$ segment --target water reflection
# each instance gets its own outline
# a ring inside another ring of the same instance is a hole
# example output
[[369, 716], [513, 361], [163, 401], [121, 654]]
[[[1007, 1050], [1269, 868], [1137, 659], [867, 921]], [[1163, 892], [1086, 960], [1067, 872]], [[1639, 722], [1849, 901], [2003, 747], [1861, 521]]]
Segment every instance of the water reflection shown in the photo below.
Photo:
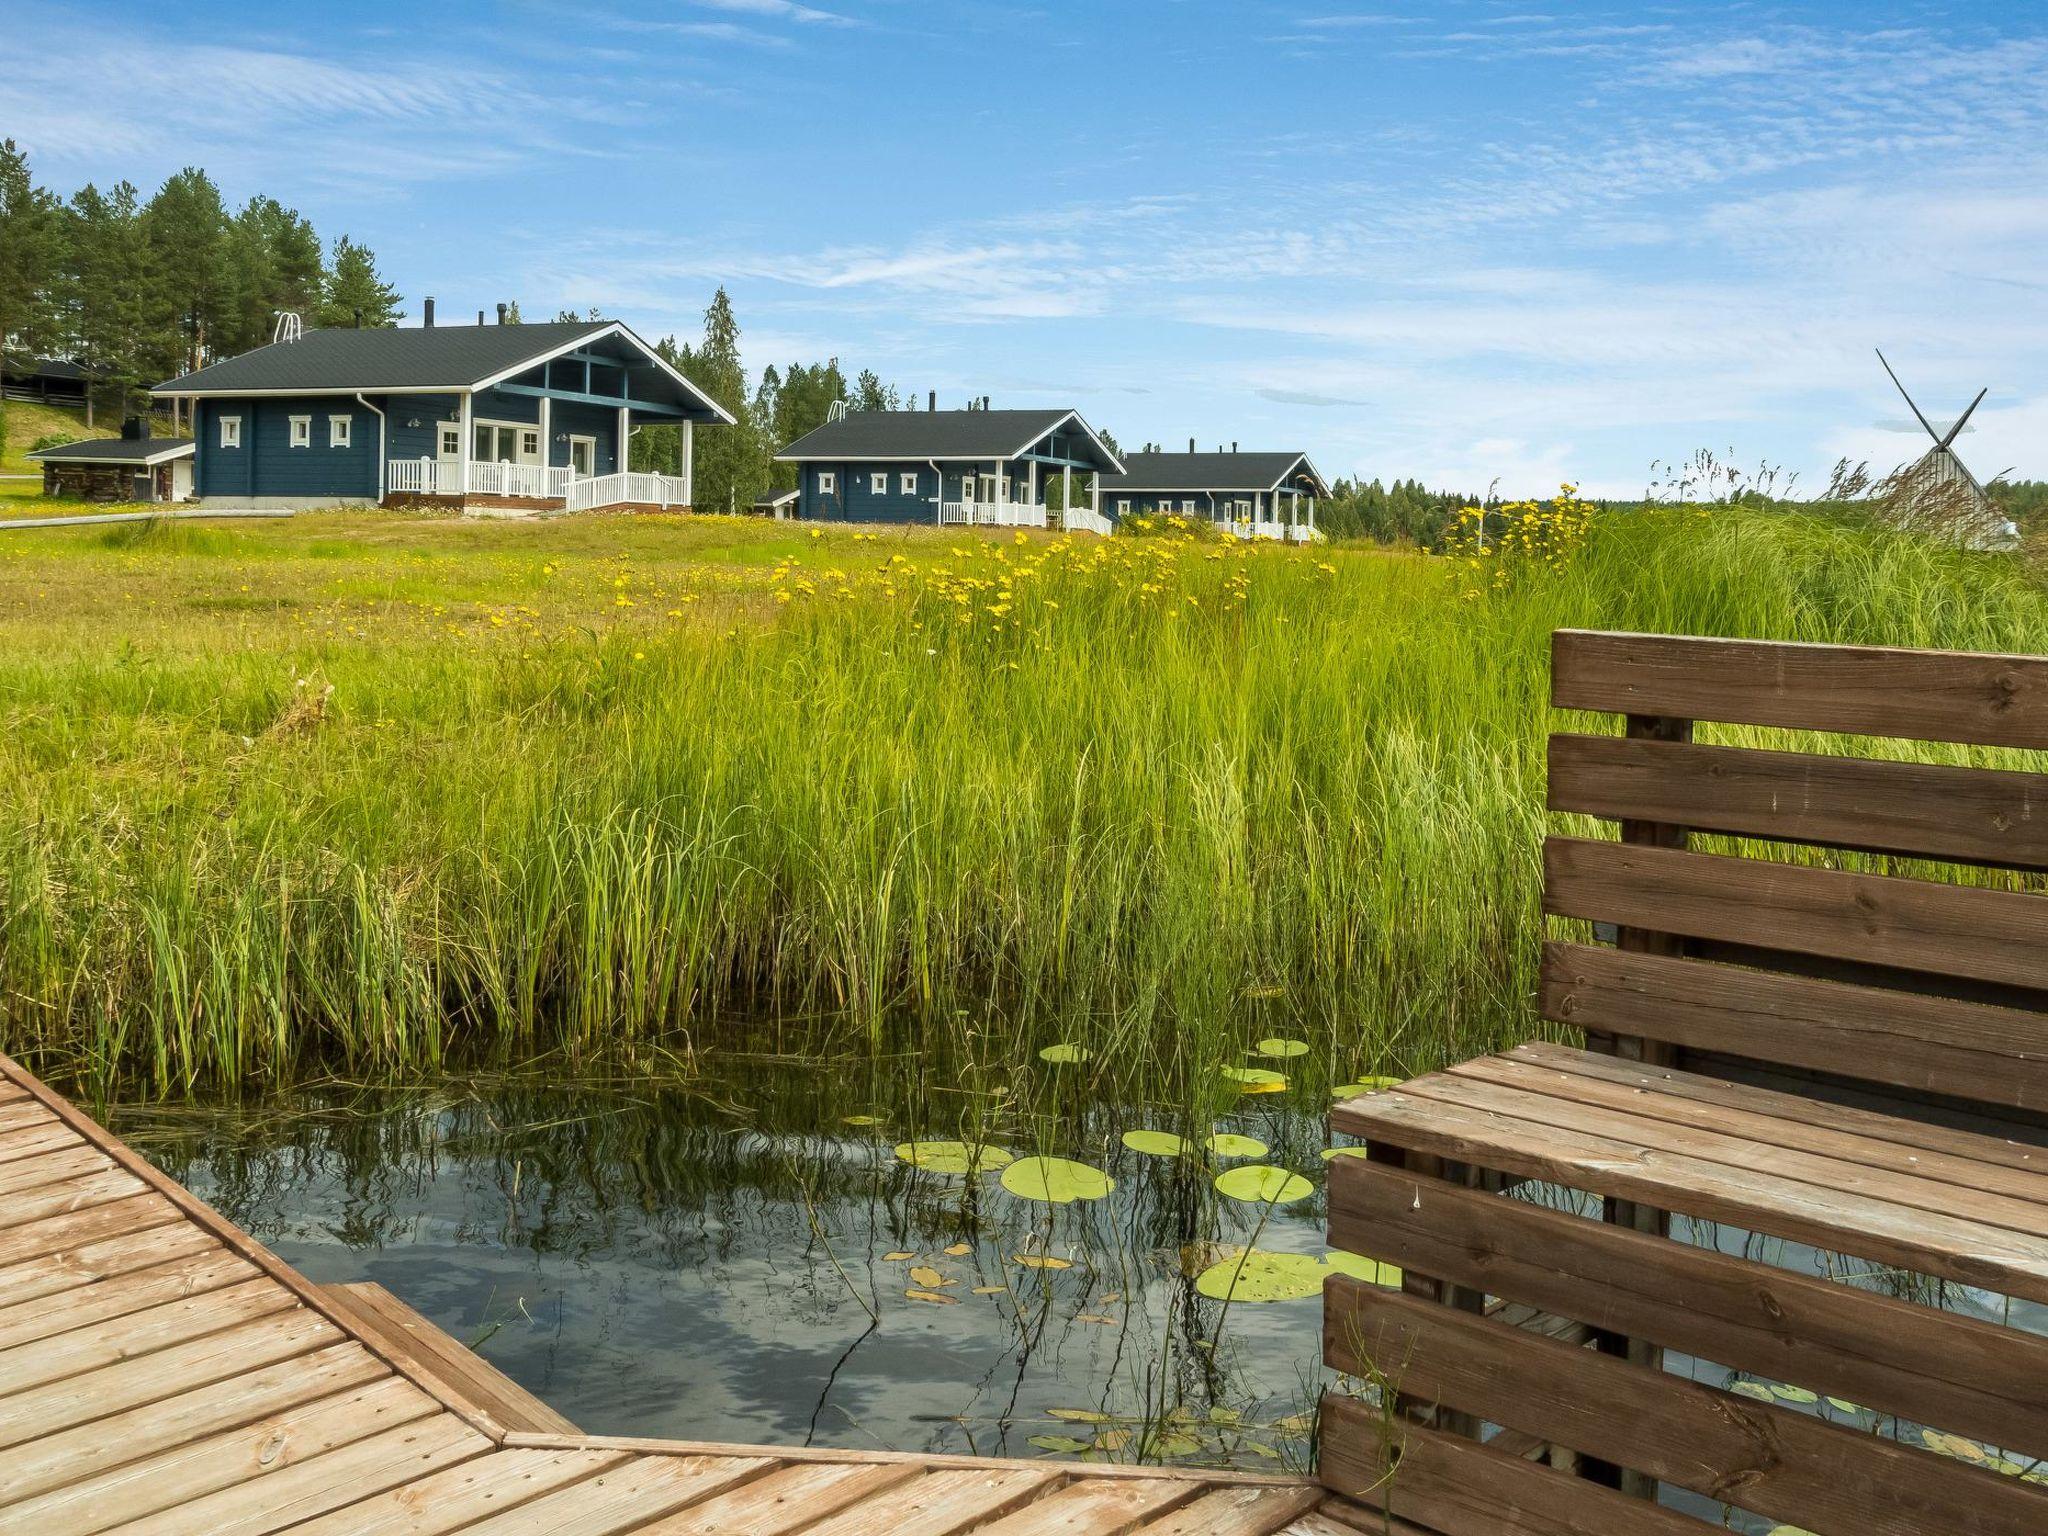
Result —
[[[1044, 1451], [1263, 1467], [1305, 1464], [1318, 1369], [1318, 1301], [1225, 1304], [1196, 1293], [1193, 1276], [1234, 1244], [1321, 1255], [1323, 1118], [1293, 1093], [1250, 1098], [1214, 1123], [1271, 1144], [1266, 1160], [1310, 1175], [1318, 1192], [1290, 1206], [1260, 1207], [1219, 1198], [1209, 1182], [1222, 1162], [1148, 1157], [1121, 1148], [1120, 1132], [1150, 1118], [1086, 1103], [1027, 1114], [959, 1088], [920, 1094], [807, 1059], [750, 1062], [732, 1079], [559, 1084], [484, 1078], [417, 1092], [310, 1088], [264, 1106], [114, 1109], [115, 1130], [317, 1282], [376, 1280], [590, 1432], [1029, 1456]], [[1107, 1199], [1056, 1206], [1017, 1198], [990, 1176], [946, 1176], [904, 1164], [891, 1149], [901, 1140], [965, 1129], [997, 1136], [1013, 1150], [1084, 1158], [1116, 1179]]]

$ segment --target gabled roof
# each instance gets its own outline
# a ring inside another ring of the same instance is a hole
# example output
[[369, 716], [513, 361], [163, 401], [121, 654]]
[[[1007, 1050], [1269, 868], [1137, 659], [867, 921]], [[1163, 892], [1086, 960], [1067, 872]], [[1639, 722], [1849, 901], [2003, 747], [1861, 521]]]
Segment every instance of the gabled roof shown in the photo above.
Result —
[[1300, 469], [1310, 477], [1319, 494], [1328, 496], [1328, 485], [1303, 452], [1136, 452], [1126, 456], [1124, 474], [1104, 477], [1102, 492], [1264, 492], [1278, 489]]
[[901, 461], [1009, 459], [1024, 453], [1057, 429], [1071, 422], [1077, 434], [1094, 448], [1099, 466], [1107, 471], [1122, 467], [1119, 460], [1075, 411], [1058, 409], [1009, 410], [889, 411], [851, 412], [802, 436], [775, 457], [788, 461]]
[[187, 438], [151, 438], [137, 439], [110, 437], [81, 441], [30, 452], [27, 458], [47, 462], [93, 464], [125, 464], [147, 466], [194, 454], [194, 440]]
[[110, 377], [109, 370], [68, 359], [44, 359], [18, 354], [0, 355], [0, 370], [12, 377], [73, 381], [85, 381]]
[[272, 343], [155, 386], [152, 392], [166, 396], [383, 393], [407, 391], [454, 391], [486, 388], [576, 349], [614, 337], [686, 392], [693, 401], [729, 424], [733, 418], [622, 323], [603, 320], [466, 326], [342, 328], [306, 331], [298, 341]]

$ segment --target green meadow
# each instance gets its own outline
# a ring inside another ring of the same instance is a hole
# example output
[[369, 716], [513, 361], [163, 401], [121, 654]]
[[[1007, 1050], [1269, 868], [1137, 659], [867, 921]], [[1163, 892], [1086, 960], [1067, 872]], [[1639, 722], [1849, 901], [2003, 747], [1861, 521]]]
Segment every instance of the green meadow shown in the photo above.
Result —
[[2048, 597], [2014, 560], [1962, 554], [1816, 514], [1692, 509], [1599, 514], [1578, 543], [1481, 582], [1463, 561], [1362, 547], [1252, 548], [1182, 535], [991, 539], [925, 530], [859, 533], [717, 518], [594, 518], [505, 523], [338, 513], [279, 522], [0, 532], [0, 1046], [48, 1072], [132, 1094], [261, 1089], [317, 1072], [388, 1081], [490, 1065], [692, 1059], [743, 1038], [750, 1049], [954, 1062], [991, 1081], [1058, 1044], [1084, 1051], [1091, 1095], [1204, 1109], [1240, 1086], [1219, 1076], [1264, 1037], [1308, 1041], [1313, 1087], [1417, 1071], [1532, 1030], [1549, 631], [1567, 625], [2038, 651]]

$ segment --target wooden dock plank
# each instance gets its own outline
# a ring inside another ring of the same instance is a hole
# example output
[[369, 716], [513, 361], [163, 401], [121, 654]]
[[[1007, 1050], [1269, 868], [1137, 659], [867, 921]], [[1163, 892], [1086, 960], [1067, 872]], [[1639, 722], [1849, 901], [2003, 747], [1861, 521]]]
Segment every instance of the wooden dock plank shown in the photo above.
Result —
[[943, 1468], [922, 1473], [914, 1479], [802, 1529], [802, 1536], [957, 1536], [979, 1528], [1065, 1482], [1065, 1474], [1060, 1470]]
[[1290, 1522], [1312, 1511], [1328, 1497], [1321, 1487], [1296, 1488], [1224, 1488], [1203, 1495], [1164, 1516], [1136, 1528], [1132, 1536], [1272, 1536]]
[[10, 1200], [21, 1192], [108, 1170], [114, 1165], [99, 1151], [81, 1143], [71, 1147], [63, 1147], [0, 1164], [0, 1200]]
[[1121, 1536], [1201, 1496], [1200, 1486], [1178, 1479], [1134, 1479], [1115, 1482], [1082, 1477], [975, 1532], [981, 1536]]
[[117, 1167], [109, 1166], [100, 1170], [10, 1196], [0, 1204], [0, 1231], [124, 1199], [145, 1192], [146, 1185], [130, 1173]]
[[87, 1144], [84, 1138], [51, 1116], [47, 1123], [16, 1131], [0, 1134], [0, 1165], [48, 1152]]
[[501, 1449], [349, 1505], [293, 1529], [291, 1536], [445, 1536], [589, 1479], [628, 1460], [626, 1453], [599, 1451], [535, 1451]]
[[60, 1123], [60, 1117], [39, 1100], [31, 1097], [0, 1105], [0, 1135], [41, 1128]]
[[0, 1526], [85, 1536], [182, 1508], [222, 1490], [258, 1481], [278, 1471], [396, 1427], [441, 1413], [439, 1405], [405, 1381], [388, 1377], [336, 1396], [301, 1404], [236, 1429], [195, 1440], [55, 1489], [0, 1511]]
[[31, 1260], [60, 1253], [127, 1233], [137, 1232], [179, 1221], [178, 1210], [158, 1194], [145, 1193], [83, 1211], [62, 1213], [0, 1229], [0, 1270]]
[[455, 1416], [447, 1412], [395, 1427], [302, 1461], [290, 1462], [171, 1509], [109, 1528], [109, 1536], [161, 1536], [266, 1536], [441, 1468], [489, 1452], [490, 1440]]
[[758, 1458], [699, 1456], [673, 1457], [635, 1455], [574, 1485], [460, 1529], [462, 1536], [612, 1536], [616, 1533], [660, 1530], [662, 1518], [705, 1504], [772, 1471], [776, 1463]]
[[136, 1360], [172, 1345], [198, 1339], [298, 1306], [294, 1298], [262, 1279], [243, 1282], [215, 1292], [161, 1304], [74, 1335], [64, 1334], [0, 1351], [0, 1398], [54, 1381], [78, 1376], [118, 1362]]
[[210, 1235], [181, 1221], [66, 1248], [0, 1268], [0, 1297], [7, 1300], [8, 1310], [126, 1275], [209, 1252], [223, 1252]]
[[89, 1421], [65, 1430], [54, 1430], [0, 1452], [0, 1488], [7, 1498], [25, 1498], [168, 1448], [384, 1378], [388, 1368], [351, 1341], [234, 1376], [226, 1380]]
[[883, 1491], [909, 1482], [920, 1475], [918, 1467], [899, 1463], [786, 1465], [645, 1527], [637, 1536], [786, 1536], [804, 1530], [811, 1524]]
[[[208, 1241], [207, 1246], [185, 1256], [52, 1295], [47, 1293], [0, 1307], [0, 1362], [4, 1362], [5, 1352], [31, 1342], [95, 1324], [105, 1324], [139, 1311], [222, 1289], [252, 1279], [257, 1273], [243, 1260]], [[0, 1301], [12, 1300], [14, 1293], [0, 1274]]]

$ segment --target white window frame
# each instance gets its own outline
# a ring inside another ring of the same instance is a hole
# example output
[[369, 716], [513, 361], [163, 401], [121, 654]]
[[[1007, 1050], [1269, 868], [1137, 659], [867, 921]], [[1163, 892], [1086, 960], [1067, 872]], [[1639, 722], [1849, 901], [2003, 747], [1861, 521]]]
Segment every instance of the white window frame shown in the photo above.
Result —
[[871, 494], [878, 496], [886, 495], [888, 490], [888, 471], [875, 471], [870, 473], [870, 486]]
[[[597, 459], [597, 440], [593, 435], [572, 434], [568, 436], [569, 452], [569, 465], [572, 475], [578, 478], [594, 478]], [[578, 448], [583, 450], [584, 466], [580, 471], [577, 467]]]
[[525, 462], [525, 455], [531, 455], [534, 462], [540, 463], [542, 450], [538, 427], [530, 429], [521, 429], [519, 450], [522, 457], [521, 461]]
[[1193, 499], [1183, 499], [1180, 503], [1180, 510], [1182, 514], [1191, 515], [1195, 513], [1195, 503]]
[[310, 414], [299, 414], [289, 416], [289, 446], [293, 449], [311, 448], [311, 424], [312, 418]]
[[219, 418], [220, 446], [224, 449], [238, 449], [241, 445], [241, 435], [242, 419], [240, 415], [224, 415]]
[[817, 490], [822, 495], [831, 495], [836, 494], [836, 471], [822, 470], [817, 473]]
[[915, 471], [901, 472], [900, 481], [900, 488], [903, 495], [916, 495], [919, 488], [919, 474]]
[[1127, 498], [1119, 498], [1116, 502], [1116, 510], [1119, 515], [1125, 515], [1129, 513], [1131, 509], [1131, 501]]
[[329, 448], [348, 448], [352, 446], [352, 425], [353, 419], [350, 414], [329, 415]]

